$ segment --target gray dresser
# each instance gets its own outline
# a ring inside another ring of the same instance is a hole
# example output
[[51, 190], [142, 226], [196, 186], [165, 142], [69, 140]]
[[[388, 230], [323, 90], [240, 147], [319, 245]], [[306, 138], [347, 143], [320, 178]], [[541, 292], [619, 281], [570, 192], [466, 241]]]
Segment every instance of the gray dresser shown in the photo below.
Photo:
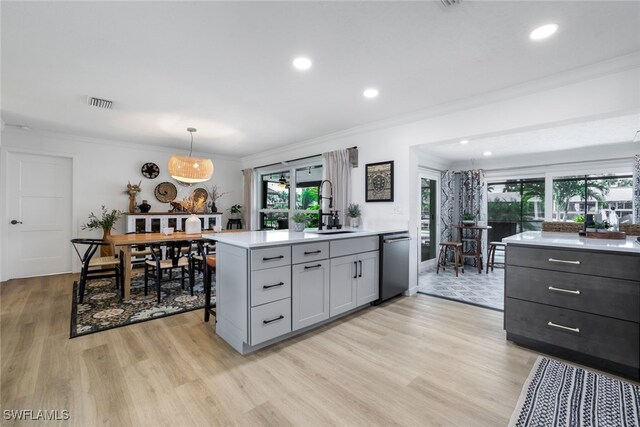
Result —
[[617, 252], [608, 248], [601, 250], [576, 249], [564, 247], [533, 245], [507, 240], [505, 287], [505, 309], [504, 316], [507, 339], [524, 346], [580, 363], [635, 379], [640, 378], [640, 254], [631, 252]]

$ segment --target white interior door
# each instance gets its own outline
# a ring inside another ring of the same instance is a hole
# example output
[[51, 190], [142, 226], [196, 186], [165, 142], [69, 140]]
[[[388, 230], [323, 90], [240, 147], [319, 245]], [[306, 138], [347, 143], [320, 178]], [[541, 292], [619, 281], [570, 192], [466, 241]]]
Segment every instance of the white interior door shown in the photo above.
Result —
[[5, 246], [8, 259], [8, 279], [67, 272], [71, 271], [71, 252], [70, 248], [72, 213], [72, 159], [61, 157], [7, 152], [7, 178], [5, 182], [6, 187], [8, 224], [8, 245]]

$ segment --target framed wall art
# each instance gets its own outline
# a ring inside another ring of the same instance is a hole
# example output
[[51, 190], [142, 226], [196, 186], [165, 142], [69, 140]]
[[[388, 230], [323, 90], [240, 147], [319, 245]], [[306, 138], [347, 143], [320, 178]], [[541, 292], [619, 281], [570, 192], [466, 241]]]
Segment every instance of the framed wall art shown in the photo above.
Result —
[[394, 202], [394, 161], [387, 161], [376, 163], [366, 164], [366, 202]]

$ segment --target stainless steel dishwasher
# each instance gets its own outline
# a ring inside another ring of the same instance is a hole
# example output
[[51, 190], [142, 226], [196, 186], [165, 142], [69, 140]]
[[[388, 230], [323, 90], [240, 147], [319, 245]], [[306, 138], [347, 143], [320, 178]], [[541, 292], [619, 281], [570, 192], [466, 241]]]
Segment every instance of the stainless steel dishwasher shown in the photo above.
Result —
[[393, 297], [399, 295], [408, 290], [409, 284], [409, 262], [410, 240], [408, 232], [403, 232], [399, 233], [385, 234], [380, 236], [380, 254], [381, 258], [380, 263], [379, 299], [374, 302], [376, 305]]

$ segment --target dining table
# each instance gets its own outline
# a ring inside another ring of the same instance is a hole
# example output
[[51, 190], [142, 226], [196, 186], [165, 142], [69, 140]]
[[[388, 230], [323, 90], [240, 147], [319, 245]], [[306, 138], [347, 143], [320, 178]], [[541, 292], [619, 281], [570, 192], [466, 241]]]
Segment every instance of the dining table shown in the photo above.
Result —
[[215, 235], [215, 232], [208, 233], [188, 234], [181, 232], [175, 232], [171, 234], [154, 232], [150, 233], [137, 233], [117, 235], [111, 235], [110, 239], [112, 244], [119, 253], [122, 258], [124, 266], [123, 271], [123, 300], [130, 299], [132, 269], [131, 256], [131, 247], [138, 246], [149, 245], [153, 243], [161, 243], [184, 240], [191, 241], [204, 241], [206, 235]]

